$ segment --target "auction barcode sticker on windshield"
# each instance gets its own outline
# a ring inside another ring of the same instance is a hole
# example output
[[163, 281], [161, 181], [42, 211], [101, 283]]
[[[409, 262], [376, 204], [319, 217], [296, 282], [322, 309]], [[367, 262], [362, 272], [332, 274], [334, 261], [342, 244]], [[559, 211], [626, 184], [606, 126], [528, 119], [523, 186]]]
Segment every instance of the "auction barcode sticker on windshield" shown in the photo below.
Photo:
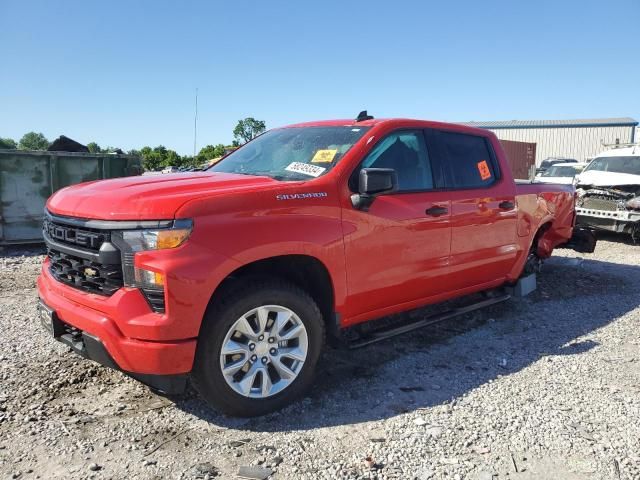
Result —
[[320, 176], [326, 169], [326, 168], [315, 165], [308, 164], [299, 162], [293, 162], [287, 166], [285, 170], [293, 172], [311, 176], [316, 177]]

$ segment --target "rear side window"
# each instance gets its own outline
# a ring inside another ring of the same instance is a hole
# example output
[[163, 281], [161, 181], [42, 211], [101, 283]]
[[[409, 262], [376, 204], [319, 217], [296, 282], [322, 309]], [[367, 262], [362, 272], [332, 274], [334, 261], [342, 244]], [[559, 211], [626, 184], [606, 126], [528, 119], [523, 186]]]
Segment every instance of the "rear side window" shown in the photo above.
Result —
[[441, 131], [429, 135], [430, 143], [429, 147], [438, 157], [445, 173], [445, 183], [447, 188], [463, 189], [484, 187], [493, 184], [499, 177], [492, 149], [485, 138], [480, 136]]

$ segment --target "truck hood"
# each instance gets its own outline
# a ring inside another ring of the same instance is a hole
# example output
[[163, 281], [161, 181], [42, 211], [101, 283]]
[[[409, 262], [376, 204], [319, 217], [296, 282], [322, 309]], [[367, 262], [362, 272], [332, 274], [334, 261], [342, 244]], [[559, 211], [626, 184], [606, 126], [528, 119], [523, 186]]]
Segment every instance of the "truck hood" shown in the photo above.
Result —
[[589, 186], [610, 187], [626, 185], [640, 185], [640, 175], [601, 171], [591, 170], [580, 173], [578, 177], [578, 186], [584, 185]]
[[267, 177], [211, 172], [199, 172], [128, 177], [96, 181], [70, 186], [60, 190], [50, 197], [47, 203], [47, 209], [55, 214], [80, 218], [110, 220], [157, 220], [174, 218], [175, 213], [182, 205], [190, 200], [208, 195], [215, 195], [246, 190], [279, 183], [275, 180]]

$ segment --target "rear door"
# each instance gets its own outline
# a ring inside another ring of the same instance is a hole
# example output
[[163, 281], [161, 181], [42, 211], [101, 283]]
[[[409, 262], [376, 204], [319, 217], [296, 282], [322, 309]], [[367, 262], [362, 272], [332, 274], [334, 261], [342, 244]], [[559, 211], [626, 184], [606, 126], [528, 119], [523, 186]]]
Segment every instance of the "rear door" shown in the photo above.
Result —
[[451, 225], [452, 231], [450, 265], [452, 288], [457, 289], [477, 286], [504, 278], [512, 268], [517, 253], [515, 184], [509, 176], [503, 176], [491, 142], [488, 137], [441, 130], [428, 130], [427, 137], [430, 154], [438, 159], [443, 166], [445, 186], [451, 197]]
[[350, 299], [347, 316], [352, 317], [387, 308], [397, 308], [401, 305], [448, 291], [447, 279], [449, 252], [451, 240], [449, 193], [434, 190], [439, 176], [427, 154], [423, 130], [399, 130], [391, 133], [381, 139], [353, 172], [350, 182], [351, 191], [357, 191], [357, 179], [361, 168], [392, 168], [398, 173], [399, 189], [394, 193], [377, 197], [368, 211], [346, 208], [343, 213], [348, 282]]

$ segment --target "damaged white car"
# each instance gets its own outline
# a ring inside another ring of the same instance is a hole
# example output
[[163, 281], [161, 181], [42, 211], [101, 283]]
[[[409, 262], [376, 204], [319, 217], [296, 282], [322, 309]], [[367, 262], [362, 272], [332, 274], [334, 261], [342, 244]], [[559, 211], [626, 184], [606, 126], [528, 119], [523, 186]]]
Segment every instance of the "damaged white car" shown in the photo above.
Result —
[[576, 204], [577, 223], [596, 229], [630, 234], [635, 242], [640, 241], [640, 145], [632, 145], [603, 152], [596, 157], [577, 178], [576, 192], [578, 197]]

